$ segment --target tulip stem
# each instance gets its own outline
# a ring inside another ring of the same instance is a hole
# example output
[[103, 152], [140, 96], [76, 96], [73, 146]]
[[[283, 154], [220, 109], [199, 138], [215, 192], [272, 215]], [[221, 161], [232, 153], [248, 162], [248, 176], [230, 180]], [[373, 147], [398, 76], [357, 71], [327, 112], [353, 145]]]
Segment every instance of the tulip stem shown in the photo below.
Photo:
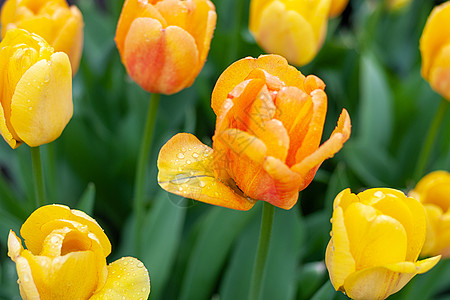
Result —
[[144, 216], [144, 196], [145, 178], [151, 145], [159, 102], [160, 98], [160, 94], [154, 92], [151, 96], [144, 132], [142, 137], [139, 155], [136, 168], [134, 192], [134, 210], [136, 226], [134, 231], [135, 237], [135, 253], [138, 254], [140, 250], [139, 248], [140, 244], [140, 234]]
[[264, 202], [259, 240], [256, 259], [255, 260], [250, 288], [249, 300], [259, 300], [261, 292], [262, 281], [264, 277], [266, 261], [270, 243], [272, 228], [274, 213], [274, 206], [268, 202]]
[[416, 166], [414, 173], [414, 180], [418, 181], [417, 180], [424, 175], [428, 160], [436, 138], [438, 132], [448, 106], [448, 102], [446, 99], [442, 98], [441, 102], [436, 112], [433, 120], [427, 133], [426, 137], [425, 142], [422, 147]]
[[34, 179], [34, 183], [36, 199], [36, 206], [37, 208], [42, 206], [45, 205], [45, 195], [44, 180], [43, 176], [41, 159], [40, 148], [39, 146], [35, 147], [30, 147], [32, 162], [32, 166]]

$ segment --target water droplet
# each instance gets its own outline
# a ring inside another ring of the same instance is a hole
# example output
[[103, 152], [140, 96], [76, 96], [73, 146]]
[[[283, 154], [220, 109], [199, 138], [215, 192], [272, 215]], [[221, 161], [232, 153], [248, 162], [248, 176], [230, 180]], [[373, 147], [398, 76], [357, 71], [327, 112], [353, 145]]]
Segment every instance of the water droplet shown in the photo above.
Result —
[[191, 164], [191, 161], [189, 160], [186, 161], [187, 164]]
[[198, 158], [198, 155], [195, 151], [192, 155], [193, 158]]
[[173, 178], [170, 182], [173, 184], [178, 185], [183, 184], [189, 181], [190, 178], [185, 175], [187, 174], [177, 174], [174, 179]]
[[30, 112], [33, 108], [31, 107], [29, 107]]
[[50, 75], [48, 74], [46, 74], [44, 78], [44, 82], [46, 83], [50, 81]]
[[203, 181], [200, 181], [199, 184], [200, 187], [205, 187], [206, 185], [207, 184]]
[[183, 151], [181, 152], [186, 152], [186, 148], [184, 147], [183, 146], [181, 150]]
[[378, 198], [382, 198], [384, 196], [383, 192], [379, 191], [378, 191], [374, 193], [374, 196]]
[[181, 153], [178, 153], [177, 157], [180, 159], [183, 159], [185, 157], [183, 153], [179, 152]]
[[[137, 267], [141, 268], [144, 267], [143, 263], [141, 262], [140, 261], [137, 265]], [[144, 290], [145, 290], [145, 289], [144, 288]]]
[[53, 62], [49, 61], [47, 62], [48, 66], [51, 66], [53, 64], [51, 63]]

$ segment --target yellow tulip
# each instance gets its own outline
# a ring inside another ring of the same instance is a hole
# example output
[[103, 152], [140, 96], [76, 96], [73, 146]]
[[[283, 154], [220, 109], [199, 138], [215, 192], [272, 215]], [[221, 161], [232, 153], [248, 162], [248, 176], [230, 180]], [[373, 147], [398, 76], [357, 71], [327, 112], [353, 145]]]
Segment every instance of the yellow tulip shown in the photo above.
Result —
[[249, 210], [257, 200], [266, 201], [280, 208], [291, 209], [297, 201], [299, 192], [310, 184], [323, 161], [331, 157], [341, 149], [350, 136], [351, 128], [350, 117], [344, 108], [341, 114], [336, 127], [327, 141], [320, 145], [327, 108], [327, 97], [324, 91], [325, 85], [318, 77], [311, 75], [306, 77], [288, 63], [283, 57], [276, 55], [263, 55], [256, 59], [249, 57], [239, 60], [227, 68], [218, 79], [212, 94], [212, 107], [217, 116], [216, 127], [212, 149], [199, 141], [195, 136], [185, 133], [177, 134], [162, 147], [158, 159], [158, 181], [161, 187], [169, 192], [211, 204], [239, 210]]
[[73, 115], [72, 90], [72, 74], [69, 60], [66, 54], [62, 52], [54, 52], [52, 47], [43, 39], [22, 29], [10, 29], [0, 44], [0, 95], [1, 99], [0, 112], [0, 132], [3, 137], [13, 149], [24, 143], [32, 147], [38, 146], [52, 141], [59, 137], [61, 133]]
[[390, 10], [395, 11], [400, 10], [404, 8], [411, 3], [411, 0], [389, 0], [388, 2], [387, 0], [387, 5]]
[[278, 54], [284, 56], [292, 64], [299, 66], [309, 63], [315, 56], [321, 47], [325, 38], [329, 11], [330, 10], [331, 0], [319, 0], [315, 1], [305, 0], [292, 1], [288, 0], [252, 0], [250, 6], [250, 13], [249, 28], [257, 43], [268, 53]]
[[2, 7], [1, 16], [2, 36], [3, 38], [8, 30], [14, 28], [21, 28], [38, 35], [45, 39], [57, 52], [65, 52], [69, 57], [71, 63], [73, 76], [77, 72], [81, 56], [83, 45], [83, 20], [82, 15], [78, 8], [74, 6], [69, 6], [65, 0], [7, 0]]
[[73, 210], [61, 205], [48, 205], [39, 208], [31, 214], [22, 226], [20, 232], [25, 241], [27, 249], [23, 248], [21, 240], [11, 230], [8, 239], [8, 255], [16, 264], [20, 293], [23, 299], [39, 299], [43, 300], [60, 299], [97, 299], [119, 299], [136, 300], [147, 299], [150, 292], [150, 282], [147, 270], [139, 260], [131, 257], [124, 257], [106, 266], [106, 257], [111, 253], [111, 245], [108, 238], [96, 221], [81, 211]]
[[329, 17], [332, 18], [340, 15], [345, 9], [349, 1], [350, 0], [332, 0], [330, 9], [329, 13]]
[[424, 28], [420, 41], [420, 49], [422, 57], [422, 66], [421, 71], [423, 78], [429, 82], [432, 88], [446, 99], [450, 101], [450, 1], [447, 2], [435, 7], [431, 13]]
[[115, 39], [122, 61], [130, 77], [145, 90], [152, 93], [173, 94], [192, 85], [203, 66], [207, 57], [217, 17], [213, 3], [208, 0], [156, 0], [151, 1], [145, 0], [126, 0], [123, 7], [117, 27]]
[[421, 254], [425, 256], [432, 255], [436, 255], [440, 254], [446, 258], [450, 257], [450, 173], [446, 171], [435, 171], [423, 177], [409, 195], [420, 201], [425, 207], [427, 218], [427, 233], [425, 242]]
[[440, 255], [420, 261], [417, 260], [425, 239], [426, 229], [426, 223], [425, 210], [418, 200], [409, 197], [397, 190], [385, 188], [368, 189], [356, 195], [352, 193], [347, 189], [338, 194], [334, 201], [331, 238], [326, 250], [326, 265], [334, 288], [343, 292], [353, 299], [384, 299], [403, 288], [414, 276], [428, 271], [439, 261]]

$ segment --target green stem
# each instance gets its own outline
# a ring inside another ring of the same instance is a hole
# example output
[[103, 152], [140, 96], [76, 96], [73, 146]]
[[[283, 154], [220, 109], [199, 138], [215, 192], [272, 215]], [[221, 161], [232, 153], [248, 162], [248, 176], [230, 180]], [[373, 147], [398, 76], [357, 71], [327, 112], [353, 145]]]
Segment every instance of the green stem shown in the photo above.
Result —
[[264, 276], [265, 270], [266, 261], [270, 243], [274, 213], [274, 206], [268, 202], [264, 202], [261, 225], [258, 248], [251, 282], [249, 300], [259, 300], [260, 297], [262, 281]]
[[56, 189], [57, 185], [56, 178], [55, 150], [55, 146], [56, 146], [54, 142], [47, 144], [47, 156], [46, 165], [48, 169], [47, 176], [47, 186], [48, 190], [47, 190], [50, 203], [56, 203], [57, 201], [57, 196]]
[[136, 168], [134, 192], [134, 211], [136, 226], [134, 231], [135, 237], [135, 251], [138, 255], [140, 243], [140, 233], [144, 217], [144, 199], [145, 177], [149, 157], [156, 118], [160, 98], [160, 94], [153, 93], [151, 96], [144, 132], [142, 137], [140, 150]]
[[39, 146], [37, 147], [30, 147], [32, 162], [32, 166], [34, 178], [34, 182], [36, 198], [36, 208], [40, 207], [44, 205], [45, 205], [45, 195], [44, 180], [43, 176], [41, 158], [40, 152], [40, 148]]
[[442, 98], [441, 102], [437, 110], [431, 125], [427, 133], [426, 137], [425, 142], [422, 147], [416, 166], [413, 176], [414, 180], [419, 180], [424, 174], [430, 154], [435, 142], [436, 136], [438, 132], [448, 106], [448, 102], [446, 99]]

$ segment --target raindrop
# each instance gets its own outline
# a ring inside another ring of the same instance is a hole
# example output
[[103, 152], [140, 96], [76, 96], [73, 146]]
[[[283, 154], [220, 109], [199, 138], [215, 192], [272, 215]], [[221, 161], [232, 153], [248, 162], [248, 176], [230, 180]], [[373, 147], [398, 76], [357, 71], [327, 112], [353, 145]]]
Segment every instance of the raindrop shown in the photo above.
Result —
[[[144, 267], [143, 263], [141, 262], [140, 261], [137, 265], [137, 267], [141, 268]], [[144, 290], [145, 292], [145, 289]]]
[[192, 155], [193, 158], [198, 158], [198, 155], [195, 151]]
[[206, 184], [204, 181], [200, 181], [199, 184], [199, 186], [203, 188], [204, 186], [205, 188]]
[[178, 185], [183, 184], [189, 181], [190, 178], [188, 177], [184, 174], [177, 174], [174, 179], [173, 178], [170, 182], [173, 184], [174, 184]]
[[33, 108], [31, 107], [29, 107], [30, 112]]
[[47, 73], [44, 78], [44, 82], [46, 83], [50, 81], [50, 75]]
[[189, 160], [186, 161], [187, 164], [191, 164], [191, 161]]
[[179, 152], [181, 153], [178, 153], [177, 157], [180, 159], [183, 159], [185, 157], [183, 153]]

